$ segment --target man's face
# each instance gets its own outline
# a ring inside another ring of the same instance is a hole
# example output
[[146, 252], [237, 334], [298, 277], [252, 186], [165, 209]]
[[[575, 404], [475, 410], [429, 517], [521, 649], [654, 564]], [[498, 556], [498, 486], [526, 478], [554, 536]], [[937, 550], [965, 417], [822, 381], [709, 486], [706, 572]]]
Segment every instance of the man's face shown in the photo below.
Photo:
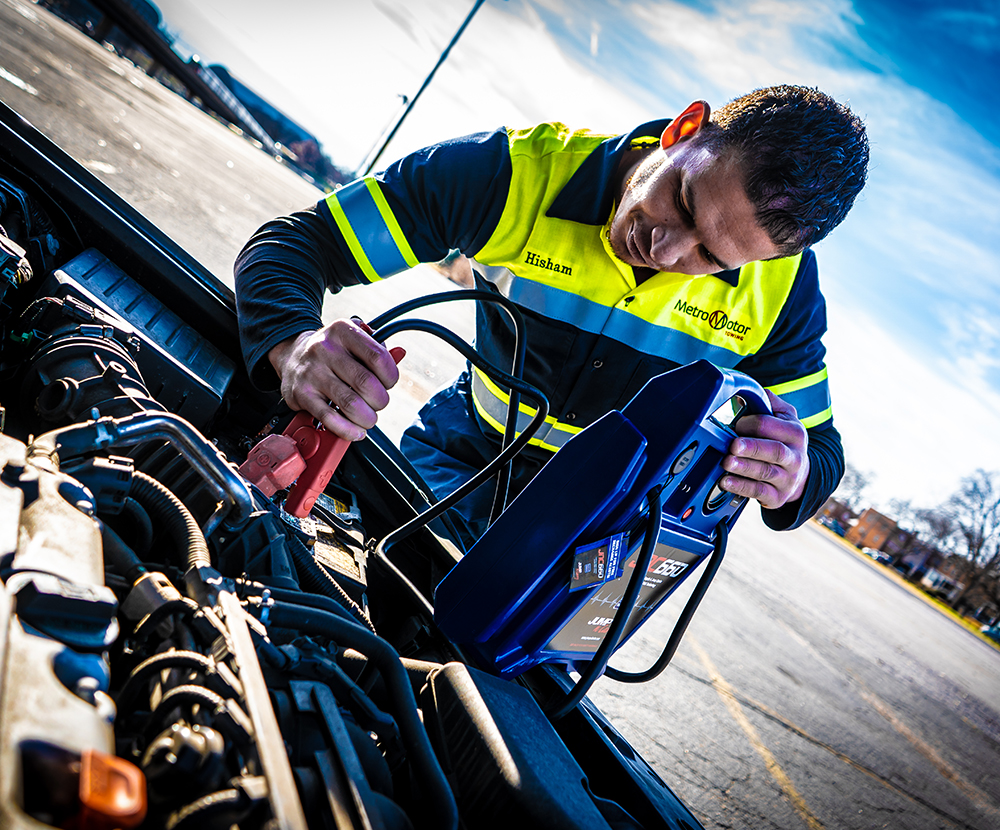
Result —
[[696, 140], [686, 140], [662, 150], [656, 150], [640, 164], [627, 186], [611, 223], [609, 237], [612, 249], [622, 261], [635, 267], [693, 275], [708, 274], [739, 267], [749, 262], [775, 258], [779, 250], [756, 220], [753, 206], [744, 191], [739, 164], [728, 154], [719, 155]]

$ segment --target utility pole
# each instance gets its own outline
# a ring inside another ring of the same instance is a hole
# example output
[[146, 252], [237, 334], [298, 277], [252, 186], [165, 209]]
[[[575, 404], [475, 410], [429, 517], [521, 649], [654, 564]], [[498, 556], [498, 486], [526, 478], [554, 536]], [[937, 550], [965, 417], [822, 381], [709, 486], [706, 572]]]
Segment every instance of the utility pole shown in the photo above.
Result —
[[405, 108], [388, 133], [373, 153], [369, 153], [370, 159], [366, 166], [363, 161], [364, 170], [361, 175], [368, 175], [374, 167], [403, 122], [433, 78], [439, 67], [444, 63], [453, 47], [485, 0], [476, 0], [475, 4], [447, 46], [415, 95], [410, 99]]

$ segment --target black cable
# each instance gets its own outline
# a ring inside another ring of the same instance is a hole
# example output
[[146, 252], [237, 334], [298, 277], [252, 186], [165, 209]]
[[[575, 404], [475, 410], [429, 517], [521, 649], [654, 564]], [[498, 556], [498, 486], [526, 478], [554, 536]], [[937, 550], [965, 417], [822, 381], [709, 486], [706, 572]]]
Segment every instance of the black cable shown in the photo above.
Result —
[[402, 303], [367, 322], [374, 331], [402, 315], [421, 308], [446, 302], [466, 300], [481, 300], [498, 304], [508, 312], [512, 319], [519, 340], [523, 341], [524, 328], [523, 315], [519, 306], [507, 297], [493, 292], [479, 289], [464, 289], [421, 296]]
[[139, 556], [147, 554], [152, 546], [154, 535], [152, 522], [147, 511], [133, 497], [127, 497], [123, 502], [122, 516], [128, 516], [132, 521], [132, 529], [136, 538], [131, 546]]
[[169, 600], [160, 604], [152, 611], [141, 619], [136, 624], [131, 634], [126, 641], [129, 648], [135, 650], [167, 619], [176, 614], [180, 614], [189, 617], [198, 612], [200, 607], [195, 601], [186, 597], [180, 596], [176, 599]]
[[618, 646], [627, 623], [630, 618], [651, 561], [659, 535], [662, 509], [659, 487], [655, 487], [647, 493], [648, 511], [642, 546], [635, 562], [634, 569], [613, 620], [604, 638], [589, 664], [574, 687], [570, 690], [565, 699], [548, 714], [551, 720], [559, 720], [575, 708], [603, 672], [614, 650]]
[[[401, 304], [376, 318], [370, 324], [373, 329], [379, 329], [391, 320], [416, 309], [444, 302], [470, 300], [493, 303], [500, 306], [510, 317], [514, 328], [514, 347], [510, 374], [518, 379], [522, 378], [526, 354], [527, 338], [523, 315], [519, 306], [507, 297], [487, 290], [473, 289], [444, 292], [417, 298]], [[506, 506], [512, 472], [512, 463], [508, 462], [497, 472], [497, 481], [489, 520], [489, 524], [493, 523]], [[501, 447], [502, 451], [515, 439], [520, 400], [520, 393], [512, 388], [510, 392], [506, 422]]]
[[399, 656], [389, 643], [360, 626], [328, 612], [282, 602], [275, 602], [270, 609], [270, 621], [276, 626], [298, 630], [303, 633], [323, 636], [365, 654], [381, 673], [394, 709], [394, 715], [411, 761], [411, 765], [431, 803], [426, 815], [435, 817], [442, 826], [454, 830], [458, 825], [458, 811], [453, 794], [432, 748], [418, 711], [415, 697], [406, 670], [401, 663]]
[[469, 664], [470, 660], [458, 644], [452, 641], [441, 632], [434, 618], [434, 608], [432, 603], [424, 596], [407, 576], [383, 553], [376, 550], [377, 556], [371, 561], [376, 568], [380, 565], [387, 569], [388, 573], [400, 583], [413, 597], [428, 615], [428, 622], [443, 640], [455, 659], [462, 663]]
[[606, 671], [606, 676], [619, 682], [632, 683], [646, 682], [655, 678], [667, 667], [677, 649], [689, 623], [723, 560], [728, 538], [728, 525], [724, 519], [716, 527], [716, 538], [711, 558], [695, 589], [685, 606], [675, 625], [670, 637], [656, 662], [646, 671], [635, 673], [625, 672], [609, 666]]
[[100, 526], [105, 563], [110, 566], [113, 572], [121, 576], [130, 584], [134, 583], [140, 576], [147, 572], [147, 568], [132, 548], [124, 542], [114, 530], [104, 522], [99, 522]]
[[428, 321], [409, 319], [386, 325], [376, 332], [376, 338], [381, 340], [399, 331], [416, 330], [435, 335], [449, 343], [475, 364], [510, 387], [526, 395], [537, 403], [537, 410], [529, 425], [490, 463], [451, 494], [385, 537], [377, 546], [377, 553], [381, 556], [388, 547], [425, 525], [473, 491], [492, 476], [500, 468], [520, 452], [545, 421], [549, 410], [548, 400], [542, 392], [535, 387], [498, 369], [476, 353], [473, 347], [444, 327]]

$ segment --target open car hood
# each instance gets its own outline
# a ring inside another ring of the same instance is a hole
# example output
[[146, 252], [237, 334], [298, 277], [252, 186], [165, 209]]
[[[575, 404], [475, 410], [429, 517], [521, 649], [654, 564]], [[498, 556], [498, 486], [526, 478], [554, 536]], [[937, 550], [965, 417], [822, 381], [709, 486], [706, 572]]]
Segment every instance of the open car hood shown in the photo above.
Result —
[[370, 555], [373, 545], [429, 506], [418, 479], [395, 447], [376, 430], [349, 450], [325, 495], [306, 519], [294, 520], [235, 470], [260, 435], [281, 428], [280, 402], [252, 391], [241, 361], [232, 293], [198, 262], [7, 107], [0, 105], [0, 224], [4, 233], [0, 287], [2, 433], [0, 451], [0, 823], [5, 827], [437, 827], [696, 828], [699, 822], [588, 700], [554, 723], [543, 712], [573, 684], [564, 670], [542, 666], [505, 681], [462, 662], [462, 654], [433, 623], [433, 590], [459, 559], [443, 523], [400, 541], [392, 567]]

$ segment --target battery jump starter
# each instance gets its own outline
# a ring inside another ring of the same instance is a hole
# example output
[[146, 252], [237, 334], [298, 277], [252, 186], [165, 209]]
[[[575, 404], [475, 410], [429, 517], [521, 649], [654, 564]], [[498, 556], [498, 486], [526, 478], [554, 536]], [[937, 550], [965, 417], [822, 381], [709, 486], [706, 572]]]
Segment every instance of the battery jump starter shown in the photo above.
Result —
[[[722, 461], [735, 435], [733, 424], [744, 413], [771, 413], [764, 390], [749, 377], [701, 360], [652, 378], [621, 411], [612, 411], [573, 437], [542, 469], [441, 582], [435, 594], [435, 619], [443, 631], [475, 657], [482, 667], [502, 676], [515, 676], [540, 663], [559, 663], [583, 672], [610, 633], [619, 639], [600, 650], [606, 660], [709, 555], [724, 548], [725, 537], [747, 500], [719, 488]], [[642, 582], [632, 579], [639, 558], [649, 560]], [[623, 623], [616, 618], [624, 600], [635, 599]], [[661, 505], [658, 527], [649, 509]]]

